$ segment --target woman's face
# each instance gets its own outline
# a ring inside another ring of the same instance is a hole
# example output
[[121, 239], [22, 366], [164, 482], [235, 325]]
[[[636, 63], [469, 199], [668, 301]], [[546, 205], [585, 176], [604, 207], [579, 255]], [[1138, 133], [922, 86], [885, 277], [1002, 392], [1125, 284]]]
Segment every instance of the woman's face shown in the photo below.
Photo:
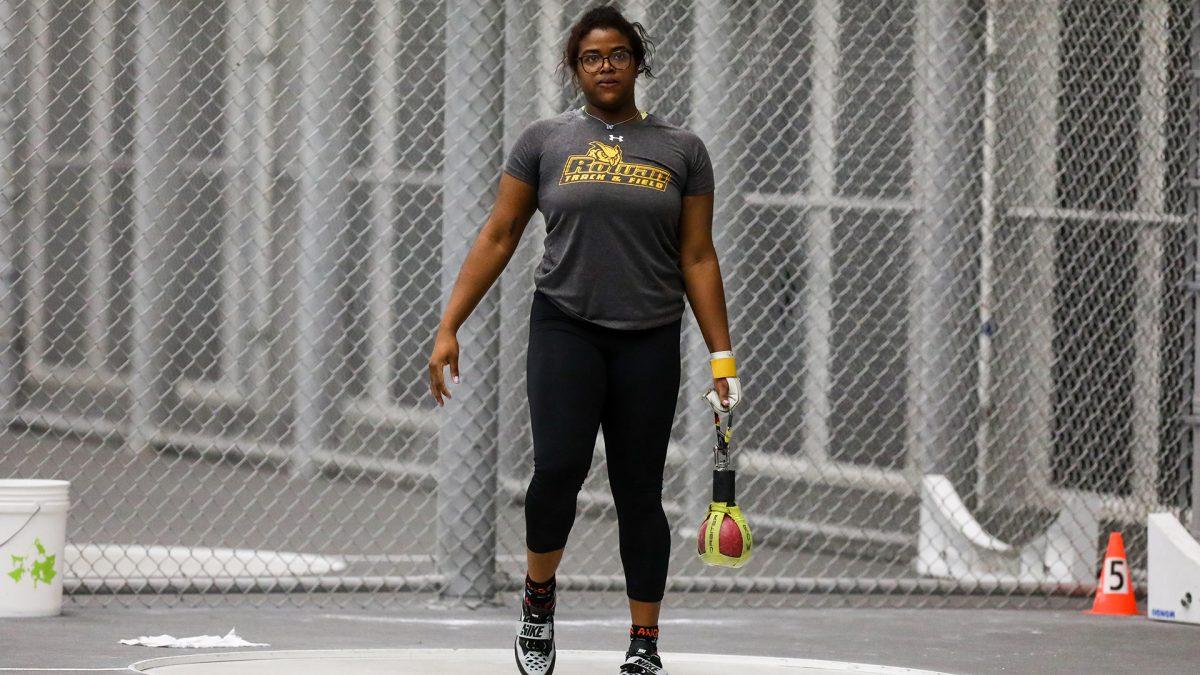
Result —
[[[575, 71], [582, 90], [587, 100], [598, 107], [616, 108], [633, 98], [637, 73], [637, 68], [629, 41], [621, 32], [610, 28], [598, 28], [588, 32], [580, 41]], [[601, 61], [595, 72], [588, 72], [589, 68], [585, 67], [585, 58], [589, 55], [610, 57]], [[623, 50], [627, 63], [623, 69], [617, 70], [611, 61], [615, 55], [619, 62]]]

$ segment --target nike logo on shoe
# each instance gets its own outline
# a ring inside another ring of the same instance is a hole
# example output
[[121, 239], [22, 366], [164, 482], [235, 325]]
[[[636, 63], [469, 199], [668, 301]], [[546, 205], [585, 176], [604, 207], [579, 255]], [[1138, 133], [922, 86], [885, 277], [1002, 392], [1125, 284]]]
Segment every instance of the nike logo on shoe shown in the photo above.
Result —
[[533, 639], [549, 639], [550, 624], [538, 624], [526, 622], [521, 625], [523, 626], [519, 634], [521, 637]]
[[625, 664], [638, 666], [642, 668], [648, 673], [655, 674], [663, 672], [663, 669], [652, 662], [639, 656], [631, 656], [626, 660]]

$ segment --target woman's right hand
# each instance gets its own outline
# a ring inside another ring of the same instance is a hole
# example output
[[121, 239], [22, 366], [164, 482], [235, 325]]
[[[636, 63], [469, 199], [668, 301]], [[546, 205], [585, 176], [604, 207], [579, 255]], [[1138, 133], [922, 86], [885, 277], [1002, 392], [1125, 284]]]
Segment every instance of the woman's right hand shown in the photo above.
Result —
[[436, 337], [429, 363], [430, 391], [440, 406], [444, 406], [442, 395], [449, 399], [451, 395], [444, 381], [444, 369], [446, 365], [450, 366], [452, 379], [457, 384], [459, 380], [458, 360], [459, 354], [459, 347], [455, 332], [448, 328], [440, 327]]

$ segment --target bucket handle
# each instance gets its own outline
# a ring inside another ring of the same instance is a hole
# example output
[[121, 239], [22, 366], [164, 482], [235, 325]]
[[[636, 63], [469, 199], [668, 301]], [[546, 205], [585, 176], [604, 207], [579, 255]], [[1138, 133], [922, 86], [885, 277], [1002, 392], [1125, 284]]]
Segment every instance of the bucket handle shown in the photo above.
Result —
[[12, 535], [0, 542], [0, 547], [2, 547], [8, 543], [18, 535], [32, 520], [41, 510], [41, 503], [35, 503], [35, 510], [31, 513], [27, 519]]

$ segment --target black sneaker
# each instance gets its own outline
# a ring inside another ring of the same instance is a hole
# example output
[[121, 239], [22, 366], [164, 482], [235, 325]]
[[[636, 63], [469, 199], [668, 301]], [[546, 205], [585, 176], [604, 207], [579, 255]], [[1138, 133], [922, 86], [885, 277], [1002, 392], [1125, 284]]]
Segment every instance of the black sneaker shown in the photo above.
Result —
[[553, 624], [554, 615], [552, 611], [540, 611], [522, 600], [522, 620], [514, 642], [514, 652], [519, 671], [523, 675], [552, 675], [556, 658]]
[[660, 656], [658, 655], [656, 646], [644, 640], [634, 638], [631, 642], [630, 646], [626, 653], [626, 660], [621, 666], [619, 671], [620, 675], [667, 675], [667, 671], [663, 668]]

